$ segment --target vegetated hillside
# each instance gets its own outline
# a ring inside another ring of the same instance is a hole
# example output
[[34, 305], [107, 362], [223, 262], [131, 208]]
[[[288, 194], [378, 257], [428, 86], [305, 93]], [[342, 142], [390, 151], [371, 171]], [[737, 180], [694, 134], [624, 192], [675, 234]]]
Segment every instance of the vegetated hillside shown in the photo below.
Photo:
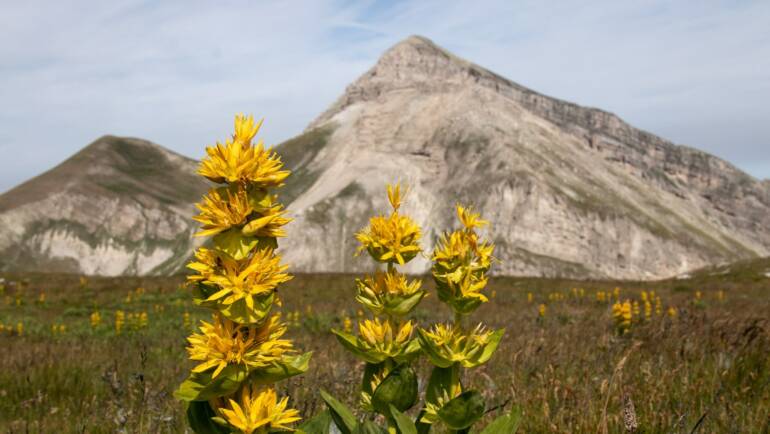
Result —
[[704, 282], [711, 284], [724, 285], [740, 284], [749, 285], [754, 284], [760, 286], [770, 287], [770, 257], [763, 258], [743, 260], [733, 263], [707, 267], [700, 269], [681, 277], [686, 278], [696, 286]]
[[131, 274], [154, 274], [178, 271], [192, 252], [195, 242], [192, 236], [197, 227], [191, 219], [194, 204], [206, 190], [206, 182], [195, 174], [196, 162], [145, 140], [106, 136], [95, 141], [58, 166], [24, 183], [0, 196], [0, 267], [5, 270], [53, 271], [108, 275]]
[[[304, 134], [278, 147], [294, 173], [286, 187], [296, 221], [290, 225], [283, 251], [296, 270], [312, 272], [358, 271], [370, 266], [368, 261], [354, 259], [355, 233], [373, 213], [387, 212], [384, 183], [401, 180], [411, 188], [404, 211], [412, 214], [424, 228], [426, 250], [430, 250], [439, 234], [454, 224], [453, 203], [474, 204], [492, 223], [489, 235], [498, 246], [496, 254], [501, 260], [500, 274], [645, 279], [665, 278], [704, 266], [770, 254], [770, 188], [726, 162], [703, 152], [675, 144], [630, 126], [613, 114], [544, 96], [457, 57], [422, 37], [411, 37], [388, 50], [371, 70], [355, 81], [333, 105], [310, 124]], [[412, 262], [412, 272], [426, 271], [425, 258]]]

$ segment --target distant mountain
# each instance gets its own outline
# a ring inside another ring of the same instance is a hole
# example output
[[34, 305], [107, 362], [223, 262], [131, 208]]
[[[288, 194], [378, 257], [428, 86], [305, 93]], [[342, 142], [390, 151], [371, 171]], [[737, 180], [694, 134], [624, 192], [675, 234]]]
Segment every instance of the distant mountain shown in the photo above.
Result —
[[181, 270], [194, 247], [193, 234], [197, 227], [190, 218], [193, 213], [193, 205], [206, 190], [206, 182], [194, 173], [198, 163], [145, 140], [107, 136], [97, 140], [58, 166], [0, 195], [0, 270], [56, 271], [106, 275], [135, 274], [159, 274]]
[[[541, 95], [449, 53], [423, 37], [411, 37], [388, 50], [370, 70], [349, 86], [337, 102], [310, 124], [304, 134], [278, 148], [295, 172], [287, 187], [295, 217], [283, 250], [296, 271], [358, 271], [370, 267], [371, 261], [352, 257], [356, 247], [353, 235], [373, 213], [387, 211], [383, 184], [401, 179], [412, 188], [406, 207], [425, 228], [425, 248], [430, 250], [439, 232], [454, 225], [454, 201], [473, 204], [493, 223], [489, 235], [497, 244], [498, 272], [505, 274], [643, 279], [661, 278], [708, 265], [770, 254], [770, 182], [760, 182], [717, 157], [669, 142], [628, 125], [615, 115]], [[426, 259], [413, 262], [412, 272], [426, 271]]]
[[[669, 277], [711, 265], [770, 255], [770, 181], [759, 181], [714, 156], [675, 144], [630, 126], [611, 113], [544, 96], [457, 57], [424, 38], [412, 36], [388, 50], [371, 69], [347, 88], [344, 94], [300, 135], [276, 148], [293, 173], [280, 194], [295, 219], [280, 247], [295, 272], [358, 272], [373, 267], [368, 258], [355, 258], [355, 234], [373, 214], [387, 212], [384, 184], [400, 180], [410, 187], [405, 208], [424, 228], [424, 249], [430, 251], [441, 231], [455, 226], [454, 202], [475, 205], [492, 224], [488, 235], [497, 245], [497, 274], [644, 279]], [[206, 182], [194, 174], [196, 163], [147, 141], [109, 136], [99, 139], [57, 167], [0, 196], [0, 269], [67, 271], [94, 274], [158, 274], [180, 271], [195, 246], [194, 204], [206, 189]], [[422, 256], [409, 265], [412, 272], [426, 272], [428, 260]]]

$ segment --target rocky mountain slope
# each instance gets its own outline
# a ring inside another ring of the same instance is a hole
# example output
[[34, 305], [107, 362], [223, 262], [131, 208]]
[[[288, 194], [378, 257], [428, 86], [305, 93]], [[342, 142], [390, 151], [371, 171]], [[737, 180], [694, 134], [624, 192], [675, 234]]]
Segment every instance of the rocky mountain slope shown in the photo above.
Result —
[[193, 235], [197, 227], [191, 219], [194, 204], [206, 188], [206, 183], [195, 174], [196, 162], [144, 140], [106, 136], [97, 140], [55, 168], [18, 186], [0, 196], [0, 270], [56, 271], [106, 275], [133, 274], [155, 274], [180, 271], [194, 247]]
[[[544, 96], [453, 55], [421, 37], [410, 37], [387, 51], [373, 68], [349, 86], [337, 102], [308, 126], [304, 133], [276, 148], [293, 173], [280, 195], [295, 219], [280, 247], [294, 272], [357, 272], [373, 268], [369, 258], [355, 256], [355, 235], [373, 213], [387, 212], [384, 185], [399, 180], [411, 187], [405, 207], [424, 228], [424, 249], [429, 252], [441, 232], [455, 226], [454, 202], [474, 205], [493, 223], [487, 234], [497, 245], [497, 274], [652, 279], [676, 275], [705, 266], [770, 255], [770, 181], [757, 181], [726, 162], [695, 149], [679, 146], [634, 128], [613, 114]], [[98, 140], [62, 164], [0, 196], [0, 270], [47, 270], [109, 275], [179, 272], [195, 246], [193, 206], [207, 186], [195, 173], [195, 162], [142, 140], [106, 136]], [[409, 264], [412, 272], [426, 272], [429, 263], [423, 256]]]
[[[674, 144], [626, 124], [615, 115], [541, 95], [453, 55], [421, 37], [411, 37], [388, 50], [373, 68], [349, 86], [337, 102], [310, 124], [305, 133], [278, 148], [295, 174], [286, 189], [296, 221], [290, 227], [284, 250], [295, 271], [358, 271], [372, 267], [369, 259], [353, 257], [356, 246], [353, 235], [373, 212], [387, 212], [383, 185], [400, 179], [411, 187], [407, 208], [425, 228], [425, 249], [430, 250], [441, 231], [455, 224], [452, 208], [455, 201], [473, 204], [493, 223], [488, 235], [497, 243], [498, 272], [508, 274], [645, 279], [660, 278], [717, 263], [770, 254], [770, 188], [722, 160], [702, 152]], [[427, 260], [413, 261], [411, 272], [426, 271]]]

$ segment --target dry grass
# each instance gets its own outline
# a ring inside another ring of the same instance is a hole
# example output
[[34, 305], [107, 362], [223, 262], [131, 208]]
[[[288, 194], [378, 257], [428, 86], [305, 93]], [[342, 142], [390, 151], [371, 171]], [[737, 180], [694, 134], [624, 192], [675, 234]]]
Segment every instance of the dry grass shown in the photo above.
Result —
[[[767, 432], [770, 428], [770, 337], [768, 280], [743, 280], [732, 284], [721, 276], [719, 282], [706, 279], [648, 284], [620, 283], [622, 297], [638, 297], [641, 289], [653, 289], [661, 295], [665, 308], [673, 304], [680, 309], [676, 319], [663, 316], [633, 326], [630, 333], [618, 337], [613, 327], [609, 304], [595, 302], [594, 291], [611, 289], [617, 283], [524, 279], [494, 279], [488, 288], [497, 294], [493, 301], [479, 309], [474, 318], [508, 330], [499, 351], [489, 364], [468, 373], [465, 382], [484, 392], [489, 407], [509, 408], [512, 403], [523, 408], [522, 432], [602, 432], [624, 432], [624, 399], [632, 401], [639, 432]], [[0, 332], [0, 432], [82, 433], [117, 432], [185, 432], [182, 406], [170, 395], [189, 370], [184, 351], [183, 311], [189, 311], [194, 320], [208, 314], [191, 306], [186, 292], [178, 288], [181, 278], [126, 279], [93, 279], [82, 289], [76, 276], [5, 276], [13, 280], [29, 278], [27, 289], [7, 288], [0, 298], [0, 322], [7, 324], [25, 323], [23, 336]], [[289, 330], [301, 349], [315, 351], [308, 374], [281, 384], [305, 416], [323, 408], [317, 391], [321, 386], [354, 406], [362, 367], [339, 346], [327, 329], [340, 326], [345, 315], [356, 316], [352, 276], [320, 275], [300, 276], [282, 289], [285, 311], [300, 311], [300, 323]], [[149, 313], [149, 327], [116, 336], [112, 325], [115, 310]], [[450, 313], [431, 295], [416, 311], [421, 322], [450, 319]], [[101, 312], [103, 325], [94, 331], [89, 324], [89, 316], [96, 308]], [[141, 285], [145, 294], [127, 304], [126, 294]], [[545, 319], [537, 319], [537, 305], [542, 302], [549, 304]], [[64, 335], [51, 335], [51, 324], [66, 324]], [[566, 293], [564, 301], [548, 302], [548, 293]], [[574, 297], [571, 287], [584, 287], [585, 297]], [[703, 293], [702, 303], [693, 303], [695, 289]], [[37, 303], [40, 291], [46, 293], [46, 302]], [[725, 290], [725, 300], [718, 300], [717, 290]], [[532, 303], [527, 302], [527, 291], [535, 295]], [[23, 304], [15, 306], [18, 293]]]

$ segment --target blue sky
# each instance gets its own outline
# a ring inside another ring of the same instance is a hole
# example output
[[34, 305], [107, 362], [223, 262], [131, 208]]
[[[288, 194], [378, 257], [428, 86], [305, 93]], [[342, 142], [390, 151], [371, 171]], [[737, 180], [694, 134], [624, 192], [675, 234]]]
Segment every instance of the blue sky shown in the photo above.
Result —
[[59, 163], [101, 135], [112, 134], [145, 138], [197, 159], [204, 147], [229, 134], [233, 113], [245, 112], [266, 118], [262, 133], [268, 143], [277, 143], [297, 134], [344, 91], [345, 86], [374, 64], [382, 51], [411, 34], [421, 34], [459, 55], [539, 92], [614, 112], [632, 124], [672, 140], [717, 154], [759, 178], [770, 178], [770, 1], [655, 1], [470, 1], [339, 2], [330, 0], [243, 2], [114, 0], [110, 1], [0, 2], [0, 128], [0, 192]]

